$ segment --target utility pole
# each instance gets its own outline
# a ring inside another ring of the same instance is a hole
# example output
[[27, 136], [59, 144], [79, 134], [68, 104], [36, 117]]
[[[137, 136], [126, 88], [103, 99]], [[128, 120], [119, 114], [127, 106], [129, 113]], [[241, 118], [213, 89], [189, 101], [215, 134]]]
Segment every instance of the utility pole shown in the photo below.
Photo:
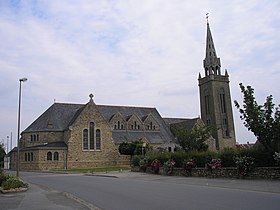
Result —
[[10, 145], [10, 150], [12, 150], [13, 149], [12, 144], [12, 132], [11, 132]]
[[9, 151], [9, 136], [7, 136], [7, 155]]

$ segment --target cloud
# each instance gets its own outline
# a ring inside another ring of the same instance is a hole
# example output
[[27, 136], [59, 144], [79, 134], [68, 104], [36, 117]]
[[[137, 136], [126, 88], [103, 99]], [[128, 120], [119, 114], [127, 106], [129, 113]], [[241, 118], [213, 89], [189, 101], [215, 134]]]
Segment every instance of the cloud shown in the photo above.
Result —
[[[176, 117], [195, 117], [199, 115], [199, 104], [197, 78], [199, 72], [204, 73], [202, 64], [205, 54], [205, 38], [206, 32], [205, 13], [210, 12], [209, 20], [217, 52], [222, 62], [222, 69], [227, 69], [230, 75], [232, 99], [242, 100], [238, 85], [241, 82], [252, 85], [256, 89], [257, 99], [263, 100], [267, 95], [272, 94], [276, 101], [280, 96], [277, 90], [279, 75], [279, 32], [280, 6], [278, 1], [265, 2], [258, 0], [245, 2], [241, 1], [226, 2], [222, 1], [190, 1], [176, 0], [116, 1], [105, 0], [87, 1], [34, 1], [5, 1], [0, 3], [0, 71], [2, 80], [0, 84], [1, 108], [1, 116], [10, 120], [0, 123], [0, 139], [16, 129], [16, 122], [19, 78], [28, 76], [28, 82], [23, 85], [22, 129], [25, 128], [55, 101], [59, 102], [82, 103], [87, 102], [89, 93], [93, 93], [97, 104], [135, 105], [156, 107], [163, 116]], [[254, 141], [254, 137], [245, 131], [234, 107], [235, 112], [236, 130], [239, 142]]]

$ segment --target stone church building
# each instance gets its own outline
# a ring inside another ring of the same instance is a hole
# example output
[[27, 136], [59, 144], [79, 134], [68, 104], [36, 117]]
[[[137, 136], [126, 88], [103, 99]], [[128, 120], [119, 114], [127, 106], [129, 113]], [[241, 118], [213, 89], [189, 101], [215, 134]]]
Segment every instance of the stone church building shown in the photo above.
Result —
[[[171, 133], [170, 126], [182, 125], [190, 129], [205, 124], [212, 127], [212, 136], [207, 142], [210, 150], [221, 150], [227, 147], [235, 147], [236, 142], [235, 137], [233, 118], [229, 84], [229, 76], [226, 71], [224, 76], [221, 73], [221, 67], [220, 58], [217, 57], [210, 29], [208, 22], [207, 25], [206, 48], [206, 55], [204, 62], [205, 76], [203, 77], [199, 74], [199, 84], [200, 98], [201, 118], [188, 119], [184, 118], [163, 118], [159, 113], [156, 108], [142, 107], [117, 106], [99, 105], [95, 104], [92, 93], [87, 104], [55, 103], [51, 106], [28, 127], [21, 133], [20, 148], [20, 170], [40, 170], [59, 169], [86, 168], [102, 166], [125, 165], [129, 164], [129, 157], [118, 154], [118, 145], [123, 142], [129, 142], [137, 140], [148, 143], [155, 149], [163, 149], [172, 152], [176, 146], [176, 137]], [[10, 165], [12, 169], [16, 169], [17, 150], [13, 149], [8, 155], [11, 160]]]

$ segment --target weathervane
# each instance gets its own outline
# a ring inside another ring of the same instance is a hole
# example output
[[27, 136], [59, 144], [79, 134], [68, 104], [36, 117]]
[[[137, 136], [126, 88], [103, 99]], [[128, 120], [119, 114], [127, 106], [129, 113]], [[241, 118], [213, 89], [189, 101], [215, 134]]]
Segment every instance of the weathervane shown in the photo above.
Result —
[[209, 13], [206, 13], [206, 16], [207, 22], [208, 24]]

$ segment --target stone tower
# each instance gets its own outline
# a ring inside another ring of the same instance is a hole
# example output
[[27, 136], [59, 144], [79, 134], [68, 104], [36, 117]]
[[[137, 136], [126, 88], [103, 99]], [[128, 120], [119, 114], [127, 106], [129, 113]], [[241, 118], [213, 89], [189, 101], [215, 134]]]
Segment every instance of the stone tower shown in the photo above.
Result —
[[227, 70], [225, 70], [225, 74], [222, 76], [221, 69], [221, 65], [220, 58], [218, 58], [216, 52], [209, 24], [207, 19], [206, 51], [206, 55], [204, 61], [204, 65], [205, 75], [203, 78], [199, 72], [199, 79], [198, 77], [200, 96], [200, 103], [201, 117], [205, 124], [212, 128], [212, 135], [216, 141], [216, 146], [217, 150], [221, 150], [227, 147], [233, 148], [236, 144], [234, 125], [232, 106], [229, 83], [229, 76]]

